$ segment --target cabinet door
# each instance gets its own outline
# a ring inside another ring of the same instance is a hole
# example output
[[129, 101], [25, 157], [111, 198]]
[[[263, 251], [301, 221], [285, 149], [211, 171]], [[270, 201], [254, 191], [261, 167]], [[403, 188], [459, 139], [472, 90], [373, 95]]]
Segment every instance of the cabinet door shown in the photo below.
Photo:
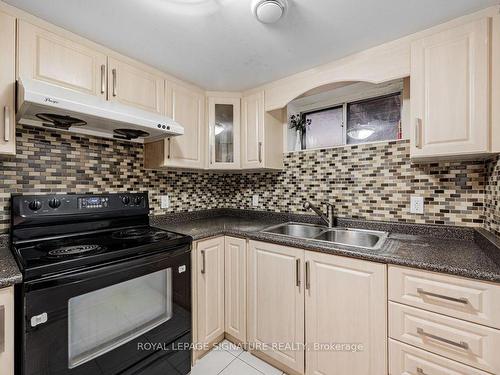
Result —
[[14, 119], [15, 110], [14, 106], [15, 78], [15, 18], [0, 11], [0, 44], [2, 47], [2, 53], [0, 56], [0, 145], [0, 154], [7, 154], [11, 155], [15, 154], [15, 117]]
[[248, 335], [249, 343], [257, 349], [276, 361], [299, 373], [304, 373], [304, 348], [299, 345], [304, 342], [304, 295], [302, 269], [304, 254], [303, 250], [266, 243], [250, 241], [248, 276], [249, 283], [248, 290]]
[[246, 259], [246, 240], [241, 238], [225, 237], [225, 332], [240, 342], [246, 343], [246, 268], [247, 264]]
[[263, 166], [263, 160], [264, 124], [264, 97], [263, 93], [258, 93], [250, 96], [243, 97], [241, 103], [242, 107], [241, 138], [241, 142], [242, 158], [241, 163], [242, 168], [258, 168]]
[[220, 98], [210, 97], [208, 101], [209, 131], [209, 169], [238, 169], [240, 166], [240, 98]]
[[204, 131], [205, 127], [205, 99], [204, 94], [193, 90], [172, 82], [166, 82], [167, 100], [167, 107], [166, 114], [182, 125], [185, 132], [183, 136], [170, 138], [166, 140], [166, 154], [165, 166], [200, 169], [205, 167], [205, 144], [206, 140]]
[[0, 367], [2, 375], [14, 375], [14, 298], [13, 287], [7, 287], [9, 288], [0, 289]]
[[67, 88], [87, 94], [106, 98], [106, 55], [76, 42], [20, 20], [18, 26], [18, 74], [21, 79], [25, 77], [43, 81]]
[[429, 36], [414, 42], [411, 47], [411, 110], [414, 129], [411, 133], [411, 157], [447, 156], [484, 153], [489, 151], [490, 140], [489, 107], [490, 62], [489, 58], [490, 30], [490, 18], [486, 18], [468, 24]]
[[[305, 256], [306, 265], [305, 320], [306, 343], [310, 349], [306, 351], [306, 374], [330, 375], [343, 374], [387, 374], [387, 320], [386, 265], [343, 257], [306, 251]], [[362, 345], [357, 351], [348, 348], [337, 350], [329, 348], [314, 348], [317, 343], [333, 343]]]
[[165, 83], [163, 77], [153, 73], [141, 66], [136, 66], [114, 58], [108, 57], [108, 99], [146, 111], [164, 114], [165, 94]]
[[198, 332], [197, 337], [199, 343], [210, 344], [218, 340], [224, 333], [224, 237], [220, 237], [198, 242], [196, 251], [197, 255], [197, 324]]

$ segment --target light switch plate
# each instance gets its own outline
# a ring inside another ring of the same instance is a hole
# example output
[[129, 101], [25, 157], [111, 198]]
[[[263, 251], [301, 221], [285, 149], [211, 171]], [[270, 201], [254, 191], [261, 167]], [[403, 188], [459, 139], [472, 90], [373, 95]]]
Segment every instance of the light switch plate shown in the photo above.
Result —
[[162, 195], [164, 196], [160, 196], [160, 206], [162, 209], [166, 209], [170, 207], [170, 199], [168, 195]]
[[259, 195], [257, 194], [253, 194], [252, 199], [252, 206], [254, 207], [258, 206], [259, 202]]
[[410, 201], [410, 213], [419, 214], [423, 214], [424, 212], [424, 198], [421, 196], [411, 196]]

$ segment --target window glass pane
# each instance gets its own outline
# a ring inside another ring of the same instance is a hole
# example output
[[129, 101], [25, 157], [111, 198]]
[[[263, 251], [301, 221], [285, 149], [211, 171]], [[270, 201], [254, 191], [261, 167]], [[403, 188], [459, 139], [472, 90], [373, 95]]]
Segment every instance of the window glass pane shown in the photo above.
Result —
[[234, 124], [233, 111], [233, 105], [229, 104], [215, 104], [215, 161], [218, 162], [228, 163], [234, 161], [233, 144], [233, 128]]
[[68, 340], [69, 368], [73, 368], [113, 349], [139, 336], [172, 318], [172, 279], [171, 268], [143, 276], [75, 297], [71, 298], [68, 303]]
[[386, 140], [392, 140], [401, 138], [400, 133], [401, 107], [401, 96], [399, 92], [398, 94], [366, 100], [354, 103], [349, 103], [347, 107], [347, 144], [353, 144]]
[[304, 114], [305, 118], [311, 120], [311, 124], [307, 127], [305, 137], [305, 144], [307, 149], [335, 146], [343, 144], [343, 129], [342, 125], [343, 115], [343, 107], [336, 107]]

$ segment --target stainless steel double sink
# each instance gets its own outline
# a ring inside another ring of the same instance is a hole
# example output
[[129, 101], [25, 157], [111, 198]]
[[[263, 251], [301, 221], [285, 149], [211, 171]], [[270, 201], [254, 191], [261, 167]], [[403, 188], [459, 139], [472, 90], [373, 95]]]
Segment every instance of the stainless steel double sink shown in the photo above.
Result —
[[269, 233], [286, 236], [317, 241], [321, 241], [336, 244], [375, 250], [380, 249], [388, 236], [388, 232], [346, 228], [330, 228], [318, 225], [301, 223], [290, 222], [277, 225], [263, 229], [261, 232], [265, 233]]

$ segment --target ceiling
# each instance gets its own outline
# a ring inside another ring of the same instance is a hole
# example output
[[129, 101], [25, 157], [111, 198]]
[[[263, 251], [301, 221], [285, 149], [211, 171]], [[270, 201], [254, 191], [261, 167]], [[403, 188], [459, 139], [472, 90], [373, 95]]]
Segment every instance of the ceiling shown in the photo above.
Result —
[[250, 9], [252, 0], [3, 0], [8, 3], [73, 32], [209, 90], [241, 91], [326, 63], [353, 53], [415, 32], [456, 17], [499, 3], [500, 0], [289, 0], [289, 9], [285, 18], [273, 25], [260, 24], [254, 17]]

